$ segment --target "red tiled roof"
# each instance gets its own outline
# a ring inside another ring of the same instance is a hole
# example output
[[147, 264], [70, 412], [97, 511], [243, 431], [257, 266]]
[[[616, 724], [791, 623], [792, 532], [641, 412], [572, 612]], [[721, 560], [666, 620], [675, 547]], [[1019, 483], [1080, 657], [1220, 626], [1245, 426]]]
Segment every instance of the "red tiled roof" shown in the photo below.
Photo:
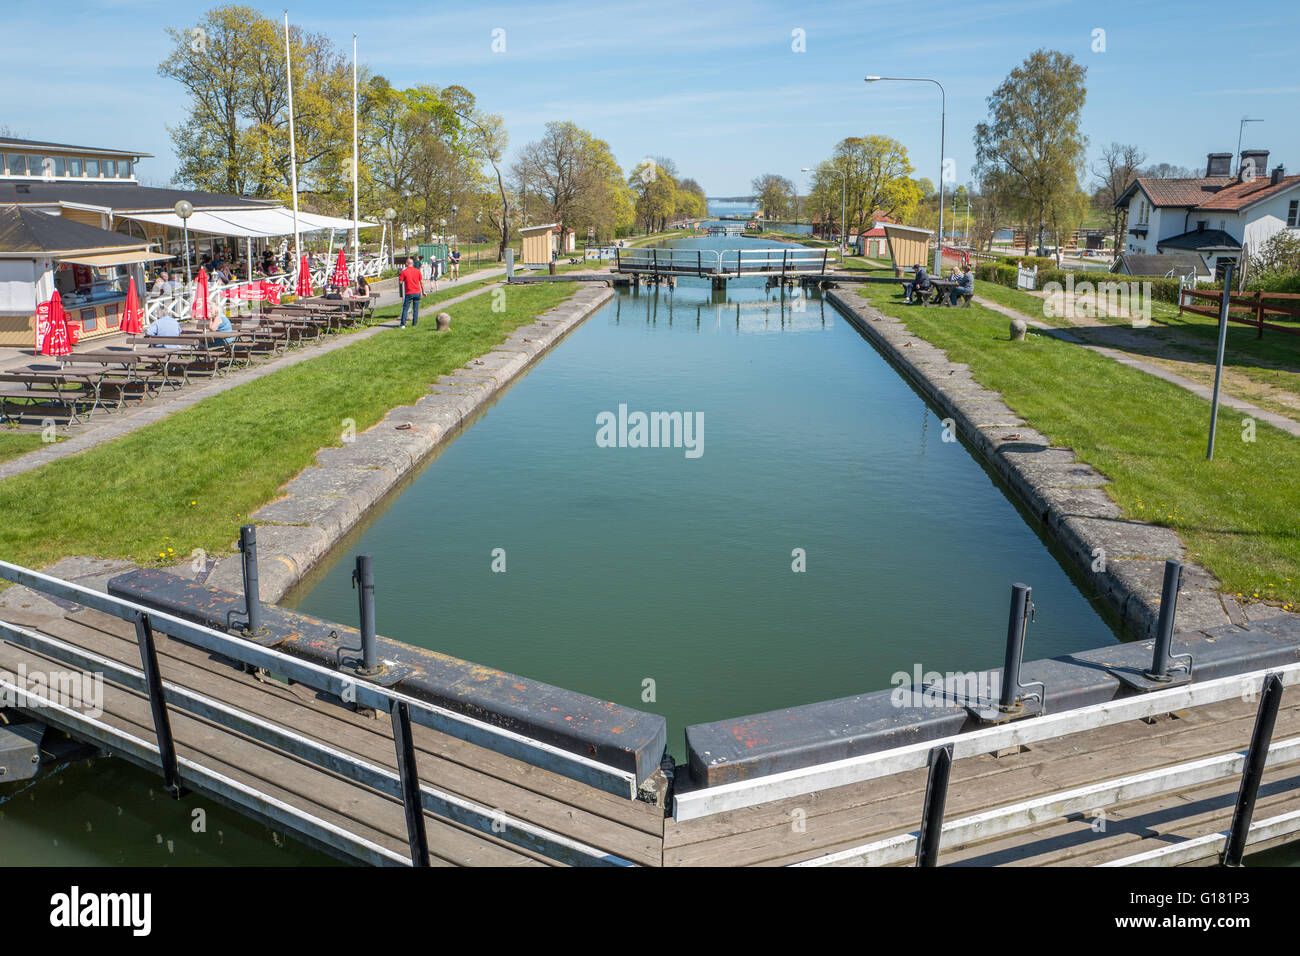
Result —
[[1208, 211], [1222, 211], [1235, 212], [1296, 185], [1300, 180], [1300, 175], [1285, 176], [1274, 186], [1268, 176], [1260, 176], [1249, 182], [1236, 183], [1221, 190], [1200, 204], [1197, 208]]
[[1137, 182], [1156, 207], [1190, 207], [1201, 210], [1235, 212], [1293, 186], [1300, 182], [1300, 175], [1284, 177], [1278, 185], [1273, 185], [1269, 176], [1259, 176], [1249, 182], [1240, 182], [1234, 177], [1204, 177], [1192, 179], [1163, 179], [1139, 177]]
[[1147, 177], [1139, 177], [1137, 181], [1156, 207], [1171, 206], [1196, 206], [1219, 190], [1231, 184], [1235, 181], [1232, 177], [1205, 177], [1190, 179], [1163, 179]]

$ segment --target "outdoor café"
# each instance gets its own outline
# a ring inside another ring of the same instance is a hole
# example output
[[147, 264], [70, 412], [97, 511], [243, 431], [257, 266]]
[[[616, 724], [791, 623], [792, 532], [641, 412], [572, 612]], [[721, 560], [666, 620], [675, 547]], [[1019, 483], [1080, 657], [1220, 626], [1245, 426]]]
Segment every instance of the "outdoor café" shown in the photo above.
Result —
[[150, 250], [148, 241], [14, 205], [0, 207], [0, 345], [38, 349], [37, 307], [58, 292], [70, 323], [79, 338], [93, 338], [118, 333], [132, 278], [138, 291], [145, 288], [145, 267], [172, 258], [166, 254]]

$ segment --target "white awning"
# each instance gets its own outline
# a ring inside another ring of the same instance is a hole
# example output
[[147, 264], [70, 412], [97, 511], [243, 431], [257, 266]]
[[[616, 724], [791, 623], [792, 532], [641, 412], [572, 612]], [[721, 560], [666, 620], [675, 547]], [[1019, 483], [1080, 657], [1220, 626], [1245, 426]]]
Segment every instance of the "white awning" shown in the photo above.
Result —
[[172, 255], [158, 252], [132, 250], [123, 252], [99, 254], [84, 256], [57, 257], [58, 261], [68, 263], [98, 267], [131, 264], [176, 258]]
[[[249, 238], [270, 238], [292, 235], [294, 231], [294, 218], [291, 210], [276, 207], [239, 210], [195, 211], [185, 223], [174, 213], [139, 213], [120, 216], [132, 220], [168, 226], [180, 230], [187, 225], [190, 232], [230, 237]], [[305, 233], [323, 231], [328, 229], [345, 230], [354, 228], [354, 220], [298, 212], [298, 232]], [[360, 220], [359, 228], [374, 228], [378, 223]]]

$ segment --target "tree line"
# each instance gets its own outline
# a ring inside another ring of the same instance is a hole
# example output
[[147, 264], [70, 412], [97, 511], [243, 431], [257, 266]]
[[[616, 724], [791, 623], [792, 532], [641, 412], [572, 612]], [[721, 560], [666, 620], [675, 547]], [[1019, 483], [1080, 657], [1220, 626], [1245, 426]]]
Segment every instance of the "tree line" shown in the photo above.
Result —
[[[462, 87], [424, 84], [403, 89], [358, 63], [358, 163], [352, 163], [352, 60], [326, 36], [290, 26], [298, 198], [307, 209], [350, 217], [354, 175], [363, 219], [393, 209], [397, 227], [427, 237], [443, 233], [494, 237], [500, 259], [520, 227], [553, 222], [604, 241], [639, 227], [659, 230], [675, 219], [705, 216], [705, 192], [695, 180], [681, 177], [673, 160], [663, 157], [641, 162], [625, 175], [606, 142], [571, 122], [549, 122], [539, 140], [525, 144], [512, 164], [504, 160], [510, 139], [501, 116], [481, 108], [472, 92]], [[179, 160], [174, 182], [214, 193], [292, 201], [288, 89], [282, 24], [250, 7], [233, 5], [213, 8], [192, 28], [167, 30], [172, 47], [157, 69], [160, 75], [180, 83], [190, 99], [179, 124], [167, 127]]]

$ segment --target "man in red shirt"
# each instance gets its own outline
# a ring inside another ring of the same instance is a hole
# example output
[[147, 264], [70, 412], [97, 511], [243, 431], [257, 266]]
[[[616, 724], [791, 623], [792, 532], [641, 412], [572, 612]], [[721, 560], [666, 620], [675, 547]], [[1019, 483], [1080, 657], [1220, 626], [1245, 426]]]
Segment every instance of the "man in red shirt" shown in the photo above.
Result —
[[406, 317], [409, 306], [412, 316], [411, 326], [415, 327], [418, 322], [418, 310], [423, 288], [423, 279], [419, 270], [415, 267], [413, 259], [407, 258], [405, 262], [405, 268], [399, 273], [398, 280], [399, 288], [403, 294], [403, 300], [399, 328], [406, 328]]

